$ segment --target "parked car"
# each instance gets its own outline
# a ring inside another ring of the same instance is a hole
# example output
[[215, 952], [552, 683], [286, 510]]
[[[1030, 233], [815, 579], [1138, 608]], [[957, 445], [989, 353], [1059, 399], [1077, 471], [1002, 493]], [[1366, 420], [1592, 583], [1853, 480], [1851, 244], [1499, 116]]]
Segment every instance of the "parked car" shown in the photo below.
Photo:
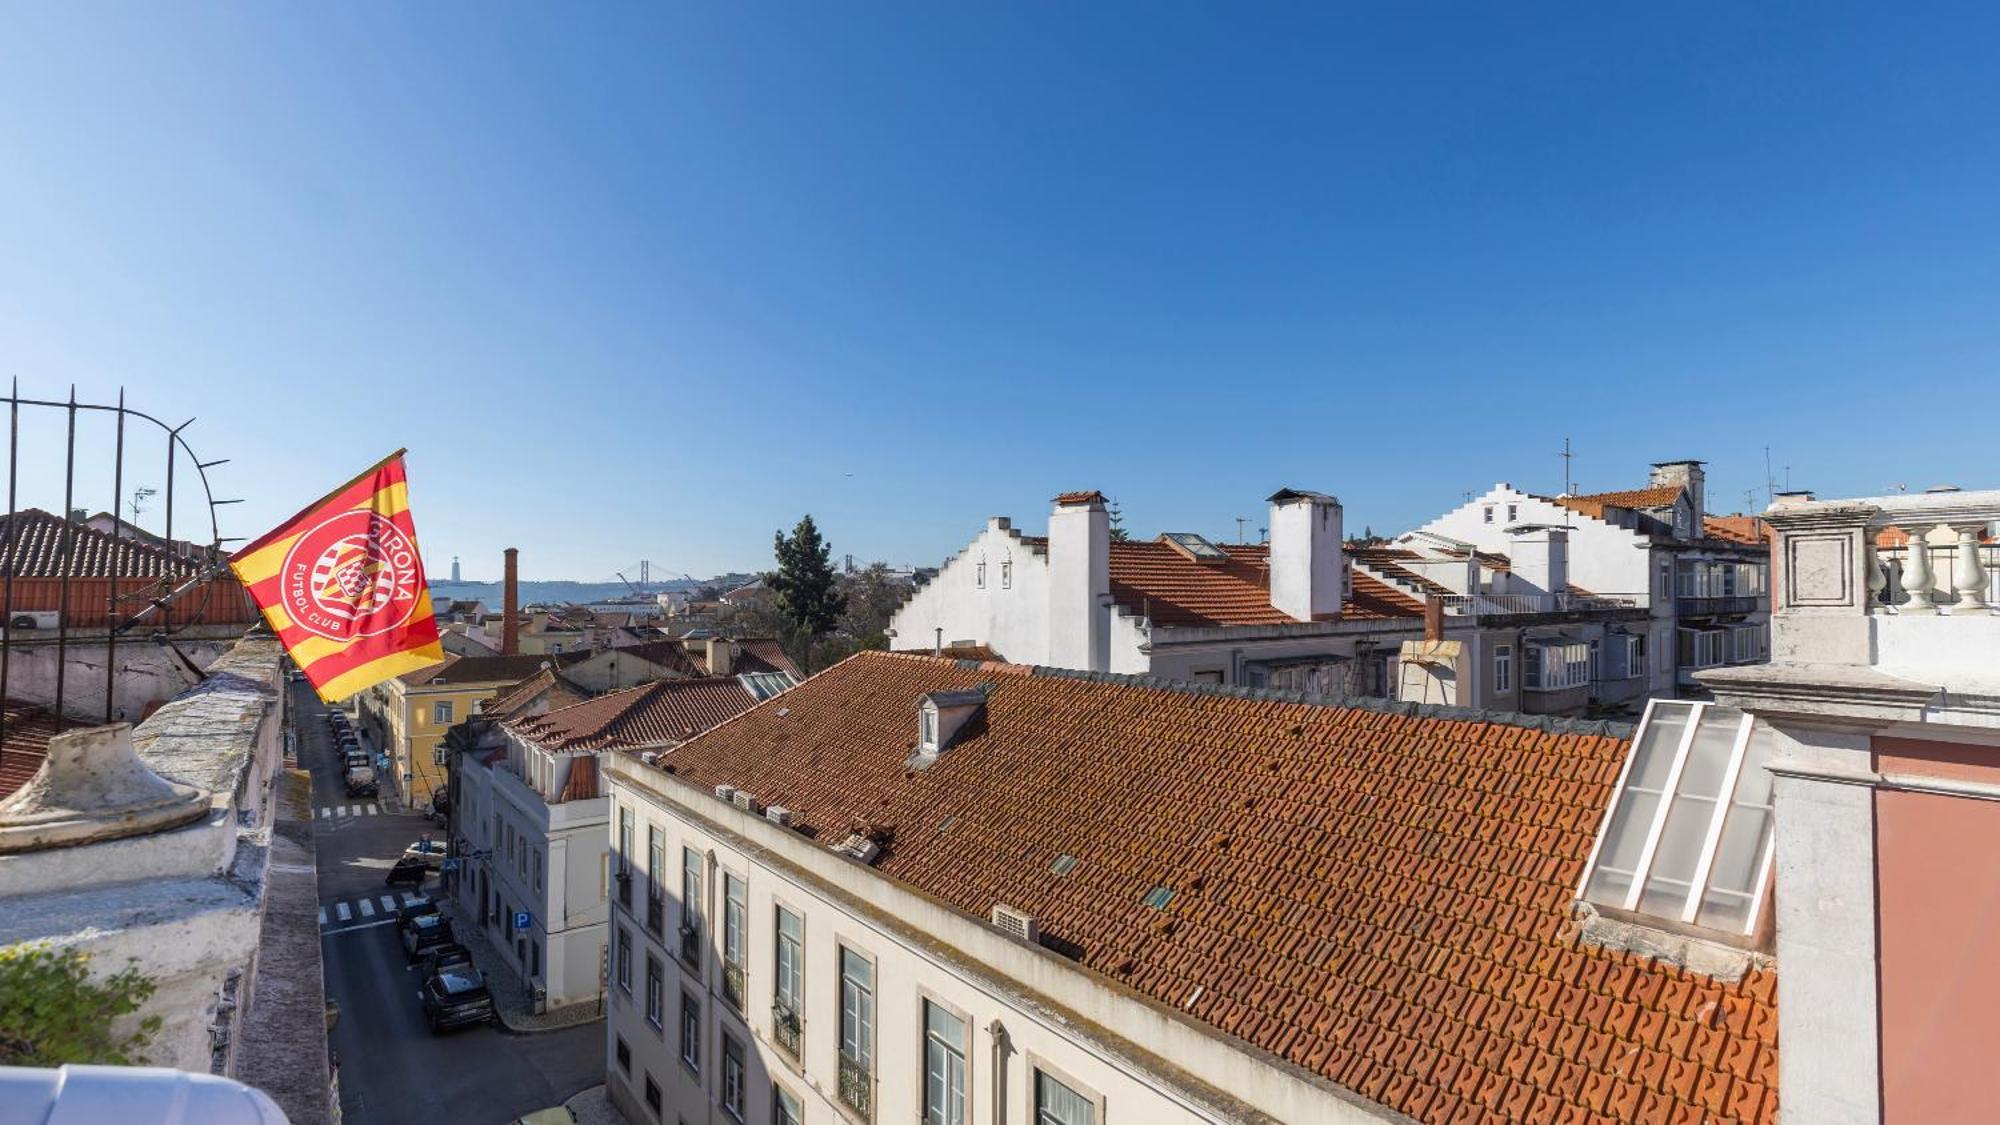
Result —
[[426, 1017], [434, 1035], [448, 1029], [492, 1022], [495, 1016], [492, 998], [478, 970], [467, 965], [450, 969], [427, 978], [423, 990], [423, 1001]]
[[418, 898], [415, 902], [402, 906], [398, 913], [398, 925], [403, 924], [418, 916], [439, 913], [439, 908], [436, 902], [428, 898]]
[[573, 1111], [564, 1106], [555, 1106], [534, 1111], [512, 1120], [507, 1125], [575, 1125], [577, 1119]]
[[409, 959], [415, 961], [429, 950], [438, 946], [454, 943], [455, 937], [449, 920], [437, 913], [417, 915], [401, 924], [400, 931], [401, 942]]
[[406, 885], [420, 888], [429, 874], [430, 868], [421, 860], [398, 859], [385, 877], [385, 883], [390, 886]]
[[459, 943], [452, 943], [433, 947], [423, 955], [420, 962], [423, 975], [428, 977], [460, 967], [472, 967], [473, 963], [469, 949]]
[[347, 768], [367, 767], [372, 765], [370, 757], [367, 753], [358, 749], [347, 749], [345, 753], [345, 763]]
[[403, 854], [403, 860], [418, 860], [433, 869], [441, 867], [446, 854], [446, 845], [442, 842], [425, 839], [417, 841], [408, 847]]
[[351, 763], [345, 773], [344, 783], [347, 795], [351, 797], [374, 796], [379, 793], [379, 786], [373, 767], [365, 765], [357, 767]]

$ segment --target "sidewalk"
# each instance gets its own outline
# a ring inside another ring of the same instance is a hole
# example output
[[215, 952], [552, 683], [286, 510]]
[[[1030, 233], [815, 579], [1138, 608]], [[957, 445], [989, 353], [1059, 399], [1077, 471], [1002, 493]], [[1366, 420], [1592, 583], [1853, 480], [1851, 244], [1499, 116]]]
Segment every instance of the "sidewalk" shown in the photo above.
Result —
[[455, 939], [468, 948], [493, 998], [499, 1022], [511, 1032], [528, 1033], [558, 1030], [599, 1020], [603, 1017], [597, 1003], [589, 1001], [540, 1014], [533, 1014], [531, 996], [507, 952], [494, 946], [484, 926], [450, 896], [439, 889], [429, 893], [451, 920]]
[[626, 1119], [608, 1100], [605, 1086], [601, 1084], [585, 1090], [570, 1098], [564, 1103], [579, 1125], [626, 1125]]

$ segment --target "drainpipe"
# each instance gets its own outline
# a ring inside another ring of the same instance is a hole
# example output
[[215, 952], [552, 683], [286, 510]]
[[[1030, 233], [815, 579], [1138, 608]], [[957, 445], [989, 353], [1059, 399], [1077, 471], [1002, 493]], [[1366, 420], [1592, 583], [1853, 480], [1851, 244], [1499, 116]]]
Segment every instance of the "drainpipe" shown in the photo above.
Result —
[[1010, 1049], [1008, 1033], [1000, 1020], [996, 1019], [989, 1025], [988, 1030], [992, 1040], [992, 1054], [993, 1122], [1007, 1122], [1007, 1085], [1006, 1064]]

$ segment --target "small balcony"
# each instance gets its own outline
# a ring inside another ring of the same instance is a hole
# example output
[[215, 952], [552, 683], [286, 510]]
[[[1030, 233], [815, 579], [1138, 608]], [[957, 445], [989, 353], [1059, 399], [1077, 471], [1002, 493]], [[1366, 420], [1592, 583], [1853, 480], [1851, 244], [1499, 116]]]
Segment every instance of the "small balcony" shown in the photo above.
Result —
[[633, 878], [630, 871], [621, 871], [616, 874], [614, 892], [616, 900], [620, 906], [629, 911], [632, 905], [632, 894]]
[[744, 1009], [746, 977], [744, 968], [739, 964], [732, 962], [725, 962], [723, 972], [723, 995], [726, 1002], [733, 1008], [740, 1012]]
[[664, 898], [655, 896], [648, 898], [646, 909], [645, 926], [655, 937], [663, 937], [663, 927], [665, 904]]
[[1561, 613], [1634, 608], [1638, 606], [1636, 599], [1565, 593], [1541, 593], [1499, 594], [1492, 593], [1439, 595], [1439, 599], [1448, 613], [1460, 616], [1480, 616]]
[[867, 1064], [853, 1058], [843, 1051], [839, 1055], [838, 1091], [840, 1100], [864, 1119], [870, 1118], [872, 1110], [872, 1074]]
[[1750, 615], [1763, 609], [1762, 598], [1754, 595], [1718, 595], [1714, 596], [1681, 596], [1676, 598], [1676, 612], [1680, 618], [1699, 618]]
[[795, 1060], [800, 1057], [802, 1033], [802, 1027], [799, 1015], [783, 1003], [773, 1003], [773, 1039], [777, 1045]]
[[682, 926], [679, 931], [679, 950], [682, 961], [690, 967], [698, 967], [700, 962], [701, 944], [701, 932], [698, 924]]

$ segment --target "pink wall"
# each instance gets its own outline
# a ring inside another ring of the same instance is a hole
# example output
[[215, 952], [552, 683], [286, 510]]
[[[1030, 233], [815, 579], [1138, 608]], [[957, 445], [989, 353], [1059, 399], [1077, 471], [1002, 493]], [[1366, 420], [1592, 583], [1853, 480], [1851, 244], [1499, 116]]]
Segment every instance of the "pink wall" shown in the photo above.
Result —
[[[2000, 1068], [1992, 1053], [2000, 1038], [2000, 802], [1881, 790], [1876, 795], [1880, 953], [1881, 1055], [1884, 1121], [1890, 1124], [1994, 1120], [2000, 1101]], [[1882, 738], [1876, 740], [1877, 767], [1883, 771], [2000, 783], [2000, 751]]]

